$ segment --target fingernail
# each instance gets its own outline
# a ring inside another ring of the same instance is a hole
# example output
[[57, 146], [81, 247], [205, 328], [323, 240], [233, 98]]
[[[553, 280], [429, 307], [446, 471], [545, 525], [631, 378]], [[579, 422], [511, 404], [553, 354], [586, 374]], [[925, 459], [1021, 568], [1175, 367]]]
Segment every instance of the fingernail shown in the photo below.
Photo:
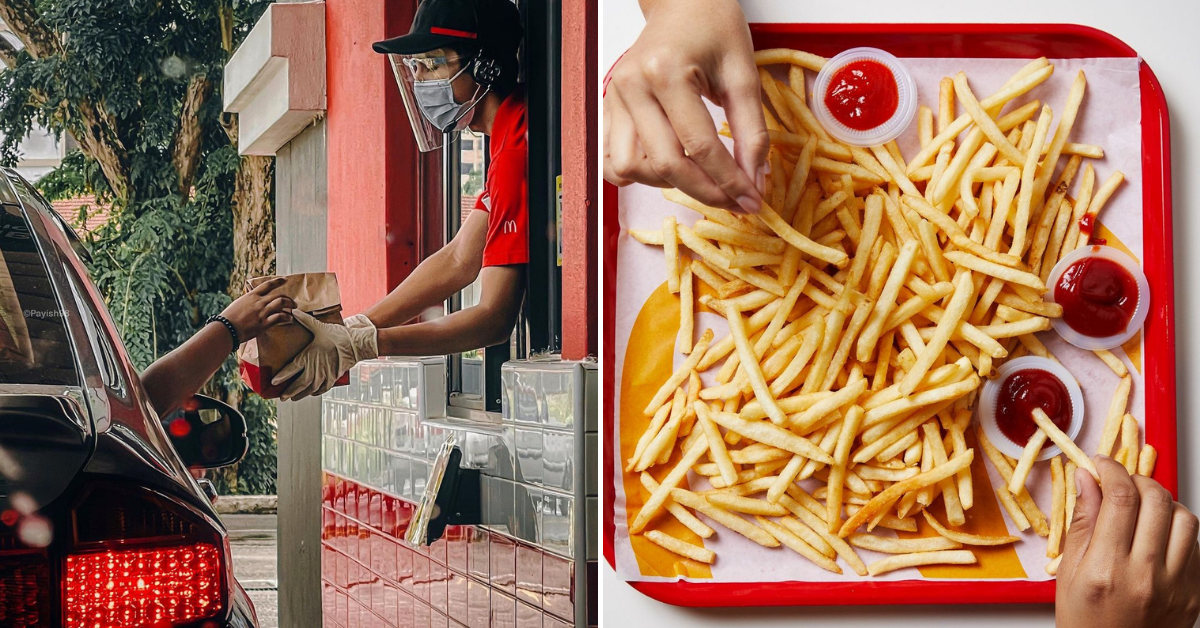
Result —
[[750, 213], [758, 213], [761, 206], [761, 200], [750, 196], [751, 195], [742, 195], [737, 200], [738, 204], [741, 208]]
[[766, 165], [760, 165], [756, 172], [755, 183], [757, 189], [760, 194], [765, 195], [765, 187]]

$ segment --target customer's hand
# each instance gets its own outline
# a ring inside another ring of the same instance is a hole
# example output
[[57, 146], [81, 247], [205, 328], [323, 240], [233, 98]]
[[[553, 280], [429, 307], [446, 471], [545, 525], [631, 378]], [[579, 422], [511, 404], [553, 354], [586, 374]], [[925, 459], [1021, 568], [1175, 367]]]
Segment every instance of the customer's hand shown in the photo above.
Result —
[[1089, 473], [1081, 469], [1076, 474], [1078, 497], [1058, 573], [1056, 603], [1056, 625], [1060, 628], [1192, 628], [1200, 611], [1200, 551], [1197, 544], [1197, 517], [1172, 498], [1171, 494], [1156, 482], [1143, 476], [1129, 476], [1124, 467], [1106, 456], [1095, 457], [1103, 492]]
[[293, 299], [276, 293], [285, 283], [285, 277], [275, 277], [264, 282], [235, 300], [220, 313], [232, 323], [237, 331], [239, 341], [245, 342], [256, 337], [268, 328], [291, 320], [291, 312], [295, 305]]
[[[647, 22], [637, 41], [613, 67], [604, 97], [604, 177], [617, 186], [639, 183], [660, 187], [675, 187], [708, 205], [756, 212], [761, 204], [769, 140], [761, 107], [760, 86], [749, 30], [736, 0], [641, 0]], [[734, 142], [733, 156], [722, 143], [702, 96], [724, 108]]]
[[356, 327], [325, 323], [300, 310], [295, 310], [292, 317], [311, 332], [315, 338], [299, 354], [272, 379], [272, 385], [280, 385], [295, 377], [281, 395], [284, 400], [297, 400], [312, 395], [320, 395], [330, 389], [339, 378], [358, 362], [377, 357], [377, 329], [368, 321], [364, 325], [360, 320]]

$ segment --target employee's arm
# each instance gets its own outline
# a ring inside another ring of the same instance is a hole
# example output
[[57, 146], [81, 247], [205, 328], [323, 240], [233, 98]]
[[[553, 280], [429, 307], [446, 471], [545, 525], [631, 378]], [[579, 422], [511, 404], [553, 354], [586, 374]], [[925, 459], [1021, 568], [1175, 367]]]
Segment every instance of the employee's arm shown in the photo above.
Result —
[[488, 213], [480, 210], [473, 210], [452, 240], [445, 246], [419, 264], [415, 270], [390, 293], [377, 303], [365, 311], [366, 316], [379, 328], [401, 325], [416, 317], [428, 308], [439, 307], [448, 298], [474, 281], [479, 274], [482, 263], [482, 252], [487, 235]]
[[484, 267], [480, 275], [482, 287], [479, 304], [432, 321], [386, 328], [379, 326], [377, 339], [379, 354], [392, 356], [449, 354], [472, 350], [497, 344], [508, 338], [516, 321], [521, 305], [525, 287], [526, 265]]

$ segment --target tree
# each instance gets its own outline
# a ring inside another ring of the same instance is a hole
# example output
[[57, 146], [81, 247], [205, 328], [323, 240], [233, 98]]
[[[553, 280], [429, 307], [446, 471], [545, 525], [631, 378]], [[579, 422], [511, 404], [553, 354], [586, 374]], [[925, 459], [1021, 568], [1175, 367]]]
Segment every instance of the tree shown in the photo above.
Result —
[[[223, 112], [220, 89], [224, 65], [270, 2], [262, 0], [0, 0], [0, 15], [21, 45], [0, 37], [0, 60], [7, 68], [0, 75], [0, 163], [11, 165], [17, 160], [17, 143], [38, 124], [61, 137], [69, 133], [81, 148], [37, 184], [49, 199], [87, 195], [112, 208], [110, 220], [85, 238], [93, 254], [92, 277], [103, 294], [134, 363], [140, 370], [193, 334], [210, 314], [218, 312], [242, 290], [247, 277], [274, 273], [273, 158], [237, 155], [238, 118]], [[226, 490], [273, 493], [275, 478], [274, 406], [254, 395], [246, 395], [231, 357], [205, 390], [241, 409], [250, 424], [251, 452], [239, 467], [216, 477]]]

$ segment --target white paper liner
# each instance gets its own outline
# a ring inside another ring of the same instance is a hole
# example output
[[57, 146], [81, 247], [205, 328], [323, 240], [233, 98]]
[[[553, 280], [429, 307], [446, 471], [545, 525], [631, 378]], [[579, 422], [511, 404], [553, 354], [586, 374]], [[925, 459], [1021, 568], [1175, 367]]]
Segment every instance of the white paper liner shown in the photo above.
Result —
[[[1104, 208], [1099, 220], [1141, 261], [1143, 248], [1142, 217], [1140, 58], [1095, 58], [1087, 59], [1049, 59], [1056, 68], [1051, 78], [1005, 108], [1006, 112], [1036, 98], [1053, 109], [1054, 122], [1046, 139], [1052, 138], [1077, 70], [1084, 69], [1088, 87], [1068, 141], [1100, 145], [1106, 153], [1102, 160], [1087, 160], [1096, 170], [1096, 189], [1117, 169], [1124, 173], [1125, 181]], [[634, 321], [651, 293], [665, 281], [661, 248], [639, 244], [627, 235], [627, 229], [659, 229], [665, 216], [675, 214], [681, 224], [693, 224], [699, 215], [665, 200], [660, 189], [636, 185], [619, 190], [618, 204], [621, 229], [616, 252], [618, 257], [614, 373], [617, 383], [613, 414], [620, 422], [620, 393], [627, 343]], [[915, 567], [877, 576], [859, 577], [839, 558], [844, 574], [829, 573], [784, 548], [766, 549], [714, 523], [717, 534], [703, 543], [718, 554], [710, 579], [695, 579], [703, 582], [844, 581], [925, 580]], [[1093, 354], [1073, 347], [1048, 330], [1038, 336], [1082, 384], [1085, 400], [1085, 423], [1077, 442], [1085, 452], [1093, 453], [1098, 445], [1102, 424], [1119, 378]], [[980, 100], [997, 91], [1029, 59], [975, 59], [905, 58], [918, 85], [919, 101], [936, 111], [939, 79], [965, 70], [973, 92]], [[616, 476], [610, 479], [614, 497], [616, 571], [626, 581], [670, 581], [688, 578], [665, 578], [641, 575], [628, 538], [624, 490], [619, 470], [624, 467], [619, 446], [613, 448]], [[1047, 580], [1045, 540], [1027, 529], [1015, 548], [1028, 580]], [[1027, 484], [1040, 509], [1049, 516], [1051, 501], [1048, 462], [1035, 465]], [[1128, 409], [1144, 428], [1143, 376], [1117, 348], [1134, 379]], [[729, 332], [722, 318], [703, 313], [696, 316], [696, 335], [711, 327], [719, 339]], [[897, 141], [906, 160], [919, 152], [916, 121]], [[988, 461], [988, 476], [995, 490], [1003, 490], [1001, 479]], [[855, 548], [867, 565], [886, 555]], [[695, 489], [708, 488], [707, 481], [692, 473], [688, 480]], [[722, 109], [708, 105], [718, 127], [725, 119]], [[1017, 533], [1007, 513], [1000, 507], [1010, 533]], [[809, 480], [805, 487], [811, 491], [824, 483]], [[1078, 189], [1082, 167], [1071, 188], [1073, 196]], [[673, 364], [677, 367], [685, 357], [676, 351]], [[619, 439], [618, 423], [608, 437]], [[712, 384], [711, 373], [705, 377], [706, 386]], [[894, 534], [877, 528], [876, 533]], [[976, 447], [976, 457], [985, 455]]]

